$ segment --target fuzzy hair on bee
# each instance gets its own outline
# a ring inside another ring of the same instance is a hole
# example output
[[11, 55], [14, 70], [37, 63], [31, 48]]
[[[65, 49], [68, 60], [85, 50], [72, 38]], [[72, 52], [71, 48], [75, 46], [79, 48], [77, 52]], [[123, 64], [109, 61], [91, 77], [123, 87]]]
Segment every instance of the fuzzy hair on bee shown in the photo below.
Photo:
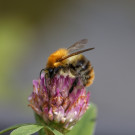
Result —
[[95, 48], [90, 48], [82, 50], [81, 49], [85, 47], [85, 46], [88, 41], [87, 39], [83, 39], [79, 41], [70, 46], [71, 47], [65, 48], [61, 48], [56, 51], [49, 56], [48, 59], [47, 63], [45, 68], [41, 70], [40, 75], [40, 77], [43, 70], [45, 73], [45, 78], [52, 78], [57, 74], [64, 75], [68, 75], [71, 77], [75, 78], [75, 80], [73, 85], [74, 87], [77, 83], [79, 77], [82, 81], [84, 86], [88, 87], [89, 86], [93, 83], [94, 77], [95, 77], [94, 70], [90, 62], [82, 53], [88, 51], [92, 50]]

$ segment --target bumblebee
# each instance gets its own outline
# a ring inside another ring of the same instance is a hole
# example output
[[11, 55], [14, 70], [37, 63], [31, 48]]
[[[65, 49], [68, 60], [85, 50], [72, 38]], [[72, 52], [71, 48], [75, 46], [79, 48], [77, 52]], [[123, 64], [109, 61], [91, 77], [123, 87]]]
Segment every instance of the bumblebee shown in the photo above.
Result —
[[70, 46], [71, 47], [65, 48], [61, 48], [56, 51], [49, 56], [48, 59], [47, 63], [45, 68], [40, 71], [40, 77], [43, 70], [45, 73], [45, 81], [47, 77], [48, 78], [52, 79], [56, 74], [64, 75], [66, 74], [74, 78], [75, 78], [75, 82], [74, 80], [73, 86], [70, 91], [72, 91], [73, 87], [75, 87], [77, 84], [79, 77], [82, 81], [84, 86], [88, 87], [89, 86], [92, 84], [95, 76], [94, 74], [94, 70], [89, 60], [83, 55], [81, 53], [92, 50], [95, 48], [90, 48], [82, 50], [81, 49], [85, 47], [85, 46], [88, 41], [87, 39], [83, 39], [79, 41]]

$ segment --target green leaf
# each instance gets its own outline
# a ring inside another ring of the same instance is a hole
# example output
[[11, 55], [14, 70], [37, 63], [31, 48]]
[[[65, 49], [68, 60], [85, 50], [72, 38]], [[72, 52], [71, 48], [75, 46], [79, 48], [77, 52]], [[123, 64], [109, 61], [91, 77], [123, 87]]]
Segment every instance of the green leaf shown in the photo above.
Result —
[[59, 132], [59, 131], [54, 129], [54, 130], [51, 131], [56, 135], [63, 135], [63, 134]]
[[41, 118], [38, 114], [34, 113], [35, 115], [36, 123], [40, 125], [43, 125], [44, 127], [45, 128], [39, 131], [39, 135], [44, 135], [47, 131], [47, 133], [50, 132], [48, 133], [52, 132], [52, 134], [57, 135], [64, 135], [62, 133], [57, 130], [53, 128], [48, 126], [44, 121], [42, 118], [42, 116]]
[[2, 134], [11, 130], [18, 128], [18, 127], [27, 125], [29, 124], [17, 124], [19, 125], [15, 125], [7, 128], [1, 131], [0, 130], [0, 134]]
[[22, 126], [18, 128], [13, 131], [12, 131], [10, 135], [30, 135], [38, 131], [43, 128], [43, 126], [37, 125], [25, 125], [27, 126]]
[[91, 103], [89, 108], [86, 112], [82, 118], [75, 126], [70, 132], [65, 135], [92, 135], [94, 134], [96, 121], [97, 110], [94, 104]]
[[50, 131], [54, 133], [54, 135], [64, 135], [62, 133], [57, 130], [53, 128], [48, 127], [46, 128], [50, 130]]

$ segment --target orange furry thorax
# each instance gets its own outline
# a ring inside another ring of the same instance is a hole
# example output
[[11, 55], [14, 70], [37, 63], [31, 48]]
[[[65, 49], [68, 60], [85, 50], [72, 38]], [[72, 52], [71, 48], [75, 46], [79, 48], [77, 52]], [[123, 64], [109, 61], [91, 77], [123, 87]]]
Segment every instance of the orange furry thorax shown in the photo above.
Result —
[[60, 48], [62, 49], [59, 49], [53, 53], [48, 57], [47, 65], [46, 66], [47, 68], [51, 67], [52, 68], [57, 67], [63, 64], [61, 63], [63, 62], [56, 62], [64, 56], [68, 55], [68, 53], [67, 49]]

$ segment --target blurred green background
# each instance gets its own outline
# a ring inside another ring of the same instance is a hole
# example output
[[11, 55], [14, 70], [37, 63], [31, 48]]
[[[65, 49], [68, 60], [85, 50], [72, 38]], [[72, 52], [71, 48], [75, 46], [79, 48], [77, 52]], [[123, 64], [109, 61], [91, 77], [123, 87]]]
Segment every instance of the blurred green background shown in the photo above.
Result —
[[28, 102], [27, 99], [32, 91], [32, 80], [38, 78], [40, 70], [44, 67], [50, 53], [61, 47], [67, 47], [73, 43], [83, 38], [88, 38], [89, 42], [88, 47], [96, 47], [95, 51], [90, 52], [85, 54], [94, 66], [96, 76], [94, 84], [89, 88], [91, 91], [91, 101], [97, 104], [99, 112], [98, 115], [98, 122], [95, 135], [134, 135], [135, 133], [134, 127], [135, 115], [135, 109], [134, 105], [135, 101], [134, 95], [135, 95], [134, 85], [135, 79], [135, 61], [134, 63], [135, 54], [135, 1], [131, 0], [121, 0], [117, 1], [113, 0], [80, 0], [76, 1], [70, 0], [66, 1], [60, 0], [41, 0], [37, 1], [33, 0], [25, 1], [17, 1], [1, 0], [0, 3], [0, 130], [12, 125], [20, 123], [27, 123], [34, 122], [33, 110], [27, 106]]

